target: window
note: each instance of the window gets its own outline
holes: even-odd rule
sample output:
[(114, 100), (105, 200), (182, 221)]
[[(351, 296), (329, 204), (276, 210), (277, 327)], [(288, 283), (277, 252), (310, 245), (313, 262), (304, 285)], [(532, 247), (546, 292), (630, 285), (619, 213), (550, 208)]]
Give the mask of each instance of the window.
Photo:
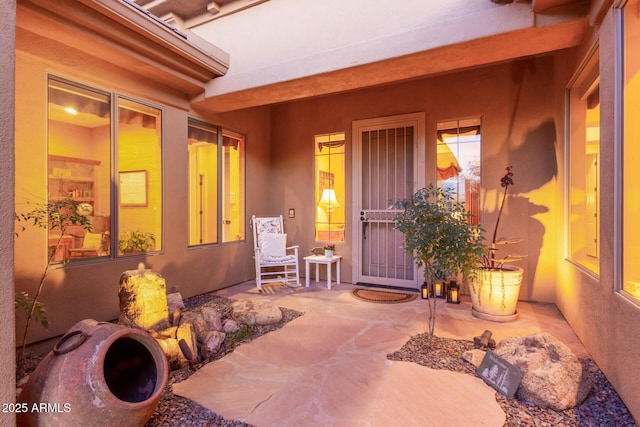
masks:
[(640, 16), (638, 12), (639, 2), (635, 0), (626, 3), (623, 10), (624, 33), (623, 38), (624, 47), (623, 52), (623, 101), (622, 164), (623, 194), (622, 223), (623, 231), (622, 290), (634, 298), (640, 300), (640, 264), (638, 260), (640, 256), (640, 223), (637, 219), (640, 215), (640, 199), (637, 193), (637, 184), (640, 180), (640, 168), (634, 163), (640, 153), (638, 142), (640, 138), (640, 122), (636, 119), (640, 111), (640, 56), (637, 52), (640, 48)]
[(222, 208), (222, 230), (223, 242), (228, 242), (245, 240), (245, 141), (242, 135), (226, 129), (222, 129)]
[(217, 127), (198, 122), (190, 119), (188, 128), (189, 184), (189, 245), (197, 245), (218, 243), (218, 136), (219, 132)]
[[(162, 123), (161, 110), (136, 101), (51, 77), (48, 82), (48, 202), (70, 199), (79, 204), (78, 209), (89, 218), (91, 229), (87, 230), (80, 226), (68, 226), (54, 257), (55, 263), (159, 250), (162, 246)], [(49, 230), (49, 246), (55, 246), (60, 236), (56, 235), (57, 230)], [(116, 228), (111, 230), (116, 212), (118, 220)], [(112, 152), (118, 152), (117, 158), (112, 160)], [(112, 192), (112, 188), (117, 188), (117, 193)]]
[(474, 215), (473, 221), (477, 223), (480, 219), (480, 173), (481, 151), (481, 118), (471, 118), (471, 119), (437, 122), (437, 185), (444, 190), (454, 191), (457, 201), (464, 202), (468, 212)]
[(117, 142), (119, 180), (118, 243), (119, 255), (158, 250), (162, 248), (162, 143), (161, 113), (159, 109), (118, 96), (118, 123), (117, 127), (118, 143)]
[(188, 129), (189, 177), (189, 246), (218, 243), (221, 234), (223, 243), (245, 240), (245, 181), (244, 136), (238, 133), (199, 121), (190, 118)]
[(573, 261), (595, 274), (599, 274), (599, 197), (598, 192), (599, 186), (600, 127), (599, 72), (598, 49), (595, 49), (585, 62), (569, 89), (569, 129), (570, 133), (569, 148), (569, 235), (569, 258)]
[(315, 223), (315, 237), (316, 241), (337, 242), (343, 242), (345, 238), (345, 132), (326, 134), (314, 136), (315, 164), (315, 192), (316, 210)]

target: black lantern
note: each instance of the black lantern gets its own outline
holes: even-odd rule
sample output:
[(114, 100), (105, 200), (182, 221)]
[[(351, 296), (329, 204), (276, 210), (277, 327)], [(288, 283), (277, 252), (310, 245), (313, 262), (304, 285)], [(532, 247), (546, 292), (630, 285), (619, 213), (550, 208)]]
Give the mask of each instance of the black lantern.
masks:
[(443, 281), (438, 281), (432, 286), (434, 286), (433, 295), (437, 298), (445, 298), (446, 294), (446, 289), (445, 282)]
[(423, 282), (422, 286), (421, 287), (421, 298), (424, 299), (429, 299), (430, 294), (427, 282)]
[(447, 303), (460, 304), (460, 293), (459, 288), (456, 281), (455, 280), (451, 280), (448, 286), (447, 291)]

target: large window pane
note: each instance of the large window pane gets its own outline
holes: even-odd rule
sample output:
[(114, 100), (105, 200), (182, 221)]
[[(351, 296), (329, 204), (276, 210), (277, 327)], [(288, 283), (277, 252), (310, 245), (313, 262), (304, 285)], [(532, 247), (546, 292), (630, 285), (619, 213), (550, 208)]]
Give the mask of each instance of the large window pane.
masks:
[(327, 242), (343, 242), (345, 237), (345, 132), (314, 136), (315, 154), (315, 166), (316, 234), (316, 240)]
[(189, 245), (197, 245), (218, 243), (218, 128), (190, 119), (188, 131), (189, 177)]
[(462, 120), (446, 121), (437, 123), (437, 185), (445, 190), (454, 191), (458, 202), (464, 202), (468, 212), (474, 215), (473, 222), (480, 223), (480, 172), (481, 150), (481, 125), (480, 117)]
[(222, 230), (223, 242), (229, 242), (243, 240), (245, 239), (245, 181), (244, 136), (238, 133), (222, 129)]
[(569, 153), (570, 160), (569, 175), (569, 226), (570, 238), (569, 255), (572, 260), (594, 273), (599, 274), (599, 207), (599, 174), (600, 138), (600, 116), (598, 51), (596, 50), (587, 61), (569, 91), (570, 115), (570, 130)]
[(635, 298), (640, 300), (640, 237), (640, 198), (635, 189), (640, 181), (640, 169), (635, 162), (640, 155), (640, 122), (637, 118), (640, 113), (640, 53), (640, 16), (638, 12), (638, 1), (630, 1), (625, 5), (623, 13), (624, 25), (624, 91), (623, 95), (624, 103), (623, 154), (622, 158), (623, 164), (623, 276), (622, 289)]
[(162, 133), (161, 110), (138, 102), (123, 98), (118, 98), (118, 141), (117, 145), (118, 159), (118, 177), (119, 199), (118, 222), (118, 244), (119, 254), (127, 254), (160, 250), (162, 246)]
[(49, 229), (49, 246), (54, 254), (53, 262), (75, 261), (82, 259), (108, 256), (110, 248), (110, 212), (111, 208), (110, 179), (110, 98), (108, 94), (77, 85), (50, 78), (48, 84), (48, 204), (72, 202), (83, 215), (87, 216), (91, 225), (90, 229), (77, 225), (67, 225), (64, 230), (57, 228)]

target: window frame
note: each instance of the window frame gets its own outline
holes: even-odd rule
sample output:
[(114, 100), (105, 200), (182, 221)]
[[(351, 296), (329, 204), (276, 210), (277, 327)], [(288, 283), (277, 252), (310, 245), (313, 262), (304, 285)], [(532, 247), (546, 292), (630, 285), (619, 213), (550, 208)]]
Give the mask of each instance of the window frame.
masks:
[[(103, 95), (109, 100), (109, 121), (108, 125), (109, 135), (108, 159), (109, 164), (105, 167), (109, 175), (108, 215), (109, 247), (108, 254), (76, 259), (72, 262), (63, 260), (52, 263), (52, 268), (63, 268), (70, 265), (76, 265), (109, 261), (161, 254), (164, 250), (166, 234), (165, 225), (166, 204), (165, 189), (165, 168), (166, 134), (165, 127), (166, 107), (138, 97), (128, 95), (119, 91), (61, 76), (54, 73), (47, 73), (46, 84), (47, 91), (46, 102), (48, 111), (50, 102), (49, 90), (51, 82), (58, 82), (81, 90)], [(149, 108), (158, 111), (160, 155), (158, 159), (160, 176), (158, 184), (160, 188), (159, 194), (160, 200), (159, 204), (161, 211), (159, 228), (161, 235), (159, 239), (162, 244), (154, 246), (153, 250), (129, 254), (119, 254), (118, 244), (120, 232), (119, 226), (120, 214), (120, 185), (119, 180), (120, 172), (118, 159), (119, 151), (119, 109), (121, 100)], [(46, 120), (47, 124), (46, 137), (47, 168), (49, 168), (49, 156), (57, 156), (50, 152), (51, 138), (49, 123), (52, 119), (47, 111)], [(47, 184), (47, 193), (49, 193), (49, 184)], [(146, 197), (150, 196), (147, 192)]]
[[(600, 49), (599, 40), (596, 40), (584, 56), (583, 59), (565, 88), (565, 195), (564, 199), (565, 211), (565, 230), (564, 237), (566, 244), (564, 245), (565, 259), (581, 271), (597, 280), (600, 278), (601, 247), (600, 210), (598, 210), (597, 229), (598, 242), (597, 240), (598, 253), (596, 259), (598, 265), (596, 269), (590, 268), (583, 259), (577, 257), (573, 247), (572, 208), (572, 174), (575, 168), (572, 155), (573, 141), (573, 117), (572, 90), (576, 89), (594, 72), (598, 72), (594, 82), (600, 90), (600, 59), (599, 55)], [(598, 165), (598, 190), (596, 194), (596, 205), (601, 207), (600, 198), (601, 188), (600, 181), (601, 171)], [(585, 127), (584, 149), (586, 154), (587, 135)], [(586, 90), (584, 96), (585, 100), (593, 91)], [(600, 132), (598, 146), (600, 148), (602, 136)]]
[[(216, 133), (216, 159), (217, 163), (216, 167), (217, 171), (216, 192), (216, 242), (199, 243), (193, 244), (188, 242), (188, 249), (194, 249), (246, 242), (247, 238), (246, 215), (246, 134), (221, 125), (217, 125), (196, 117), (188, 116), (187, 127), (188, 129), (192, 124), (208, 128)], [(240, 161), (241, 189), (242, 208), (239, 214), (239, 227), (241, 227), (242, 235), (242, 239), (231, 239), (225, 240), (223, 229), (225, 225), (224, 212), (225, 183), (224, 174), (224, 137), (236, 138), (240, 141), (241, 147)], [(187, 215), (188, 221), (192, 217), (189, 211)], [(188, 194), (191, 194), (191, 189), (187, 188)], [(187, 209), (190, 210), (190, 205), (190, 200)], [(191, 232), (189, 225), (189, 233)]]
[(626, 82), (627, 74), (625, 58), (627, 47), (625, 12), (626, 7), (639, 7), (638, 1), (623, 1), (614, 7), (615, 35), (615, 54), (614, 67), (615, 71), (614, 80), (614, 115), (615, 119), (614, 148), (614, 235), (613, 272), (614, 292), (640, 308), (640, 297), (634, 295), (623, 288), (626, 276), (625, 269), (625, 193), (625, 182), (627, 181), (624, 164), (625, 145), (627, 138), (625, 134), (625, 119), (628, 115), (626, 107)]
[[(346, 131), (324, 133), (313, 135), (314, 152), (313, 159), (314, 202), (313, 206), (314, 214), (314, 219), (313, 223), (314, 231), (314, 242), (321, 243), (335, 243), (342, 244), (346, 242), (347, 223), (346, 218), (346, 169), (347, 137)], [(341, 165), (337, 167), (341, 169), (342, 176), (342, 187), (337, 192), (333, 173), (330, 171), (323, 171), (327, 174), (324, 179), (320, 175), (319, 163), (320, 158), (327, 158), (329, 165), (329, 169), (331, 169), (331, 160), (332, 156), (340, 156)], [(329, 144), (332, 142), (342, 142), (342, 152), (321, 154), (318, 153), (318, 144)], [(321, 182), (328, 180), (333, 183), (333, 187), (322, 190), (334, 190), (332, 196), (325, 201), (327, 207), (323, 208), (320, 205), (323, 194), (320, 194)], [(336, 200), (338, 208), (342, 209), (343, 215), (343, 222), (331, 221), (331, 199)], [(319, 224), (324, 224), (328, 229), (323, 231), (328, 233), (327, 239), (320, 238), (319, 233)], [(320, 221), (319, 214), (319, 209), (327, 210), (327, 221)], [(332, 239), (332, 229), (342, 236), (338, 239)], [(342, 229), (331, 227), (334, 225), (342, 225)], [(328, 151), (333, 147), (327, 146)], [(327, 192), (327, 196), (331, 195)]]

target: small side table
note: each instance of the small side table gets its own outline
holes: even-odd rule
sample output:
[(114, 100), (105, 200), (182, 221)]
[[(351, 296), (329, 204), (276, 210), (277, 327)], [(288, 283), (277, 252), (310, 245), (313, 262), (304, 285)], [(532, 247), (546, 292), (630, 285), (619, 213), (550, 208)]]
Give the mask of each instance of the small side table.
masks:
[(305, 263), (305, 281), (306, 287), (309, 287), (310, 279), (310, 264), (312, 263), (316, 264), (315, 281), (318, 282), (319, 276), (319, 265), (323, 264), (327, 266), (327, 289), (331, 289), (331, 269), (331, 265), (335, 263), (336, 265), (336, 284), (340, 284), (340, 271), (341, 255), (335, 255), (331, 258), (327, 258), (322, 255), (313, 255), (311, 256), (304, 257)]

